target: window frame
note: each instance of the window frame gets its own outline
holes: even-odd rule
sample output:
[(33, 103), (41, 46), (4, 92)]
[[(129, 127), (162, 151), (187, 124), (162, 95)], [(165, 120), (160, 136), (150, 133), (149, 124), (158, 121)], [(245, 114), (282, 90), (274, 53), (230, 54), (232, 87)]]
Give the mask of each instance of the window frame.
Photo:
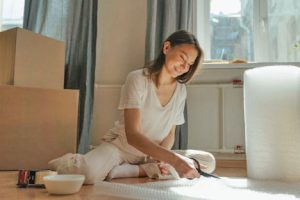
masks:
[(269, 53), (266, 41), (267, 41), (268, 35), (268, 31), (264, 28), (268, 26), (267, 22), (268, 18), (268, 1), (264, 0), (263, 1), (259, 0), (253, 0), (253, 41), (256, 41), (253, 43), (254, 53), (254, 57), (256, 62), (265, 62), (264, 58), (269, 58)]
[[(209, 57), (210, 58), (211, 47), (210, 36), (211, 30), (209, 21), (210, 11), (210, 0), (202, 0), (196, 2), (197, 11), (196, 14), (196, 22), (197, 26), (196, 33), (197, 35), (202, 48), (205, 53), (205, 57)], [(206, 31), (201, 31), (204, 30)]]
[(2, 25), (3, 19), (2, 18), (3, 4), (3, 0), (0, 0), (0, 31), (2, 31)]

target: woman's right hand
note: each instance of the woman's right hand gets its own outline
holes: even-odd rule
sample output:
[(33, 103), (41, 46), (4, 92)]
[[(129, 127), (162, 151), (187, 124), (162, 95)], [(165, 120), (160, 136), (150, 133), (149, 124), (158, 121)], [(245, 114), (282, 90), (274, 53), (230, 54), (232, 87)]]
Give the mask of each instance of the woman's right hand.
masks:
[(173, 166), (176, 170), (178, 173), (180, 177), (185, 178), (192, 179), (201, 177), (200, 176), (200, 175), (196, 169), (194, 163), (195, 162), (191, 159), (186, 157), (179, 154), (175, 154), (177, 155), (177, 159), (174, 164)]

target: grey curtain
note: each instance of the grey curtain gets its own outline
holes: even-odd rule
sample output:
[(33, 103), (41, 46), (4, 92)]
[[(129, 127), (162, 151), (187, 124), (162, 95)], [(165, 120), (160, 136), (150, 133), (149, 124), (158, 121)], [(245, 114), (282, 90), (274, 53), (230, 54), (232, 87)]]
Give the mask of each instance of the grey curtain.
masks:
[(160, 50), (163, 41), (172, 33), (177, 30), (183, 29), (191, 32), (195, 32), (195, 17), (196, 0), (148, 0), (147, 19), (146, 44), (146, 48), (145, 61), (147, 62), (154, 59)]
[(80, 89), (80, 94), (79, 117), (78, 134), (78, 146), (77, 151), (80, 153), (86, 153), (89, 149), (91, 138), (91, 127), (94, 93), (94, 82), (96, 51), (97, 21), (97, 0), (25, 0), (24, 20), (23, 27), (27, 29), (43, 35), (64, 41), (66, 46), (65, 62), (65, 89)]
[[(195, 17), (196, 0), (148, 0), (146, 41), (145, 58), (146, 63), (154, 59), (158, 54), (162, 45), (163, 41), (172, 33), (177, 30), (183, 29), (194, 33), (195, 27)], [(175, 143), (173, 149), (187, 149), (188, 131), (187, 110), (185, 105), (185, 119), (186, 123), (180, 126), (176, 127)]]

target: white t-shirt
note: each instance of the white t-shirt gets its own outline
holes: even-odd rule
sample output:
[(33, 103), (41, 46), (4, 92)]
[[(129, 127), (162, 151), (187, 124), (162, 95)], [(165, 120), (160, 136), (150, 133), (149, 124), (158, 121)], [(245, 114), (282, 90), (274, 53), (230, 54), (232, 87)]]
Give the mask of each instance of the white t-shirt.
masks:
[(125, 132), (124, 119), (124, 109), (129, 108), (136, 108), (140, 109), (141, 115), (141, 124), (142, 134), (143, 134), (152, 141), (159, 144), (169, 133), (173, 125), (180, 125), (184, 123), (184, 114), (183, 114), (185, 102), (187, 94), (185, 85), (177, 82), (176, 88), (169, 102), (164, 106), (162, 106), (156, 93), (155, 89), (155, 85), (147, 76), (143, 75), (143, 68), (132, 72), (128, 74), (125, 84), (122, 86), (119, 107), (118, 107), (121, 111), (121, 116), (120, 120), (115, 122), (115, 126), (111, 129), (109, 133), (104, 136), (104, 141), (109, 141), (109, 140), (123, 150), (134, 154), (137, 156), (144, 156), (146, 155), (127, 143)]

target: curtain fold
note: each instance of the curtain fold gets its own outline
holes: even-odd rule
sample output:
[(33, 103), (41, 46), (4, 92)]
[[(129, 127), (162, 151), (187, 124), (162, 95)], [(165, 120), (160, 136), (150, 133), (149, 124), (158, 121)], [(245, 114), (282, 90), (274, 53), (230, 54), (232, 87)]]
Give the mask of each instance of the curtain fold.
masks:
[[(146, 63), (154, 59), (158, 54), (162, 45), (163, 41), (172, 33), (177, 30), (184, 29), (190, 32), (196, 30), (194, 26), (195, 22), (195, 17), (194, 9), (196, 5), (196, 0), (148, 0), (148, 5), (146, 38), (145, 61)], [(188, 128), (187, 110), (185, 105), (185, 118), (186, 124), (176, 127), (175, 143), (172, 149), (186, 149), (187, 147)]]
[(97, 16), (98, 0), (25, 0), (24, 19), (23, 27), (34, 32), (53, 38), (64, 41), (65, 43), (65, 81), (64, 83), (65, 89), (80, 89), (79, 119), (78, 130), (78, 144), (77, 151), (80, 153), (86, 153), (89, 149), (91, 138), (91, 126), (93, 109), (94, 91), (96, 49), (97, 27)]
[(154, 59), (160, 50), (163, 41), (172, 33), (177, 30), (183, 29), (192, 32), (195, 30), (194, 23), (195, 25), (194, 13), (194, 9), (192, 8), (196, 6), (196, 0), (148, 0), (147, 17), (146, 43), (145, 61), (148, 62)]

